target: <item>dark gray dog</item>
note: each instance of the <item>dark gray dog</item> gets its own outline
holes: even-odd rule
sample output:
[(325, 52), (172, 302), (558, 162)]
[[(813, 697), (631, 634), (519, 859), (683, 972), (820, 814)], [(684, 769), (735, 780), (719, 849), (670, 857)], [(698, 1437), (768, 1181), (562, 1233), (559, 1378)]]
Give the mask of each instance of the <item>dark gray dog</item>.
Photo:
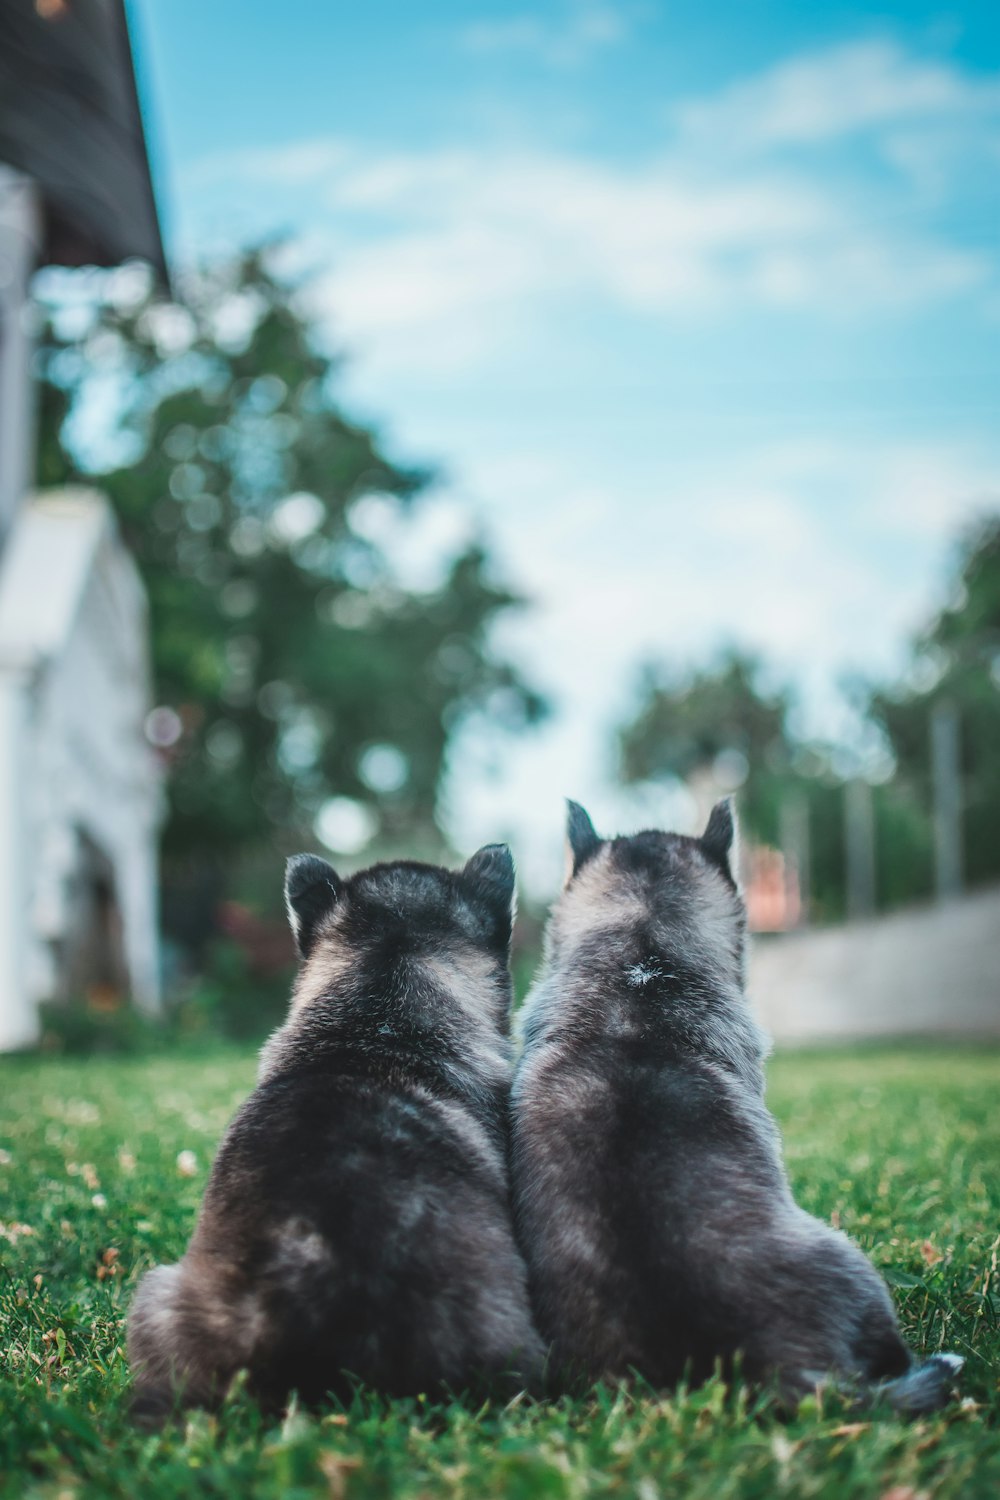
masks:
[(741, 1356), (743, 1373), (752, 1380), (775, 1379), (791, 1400), (829, 1377), (867, 1392), (877, 1384), (900, 1410), (923, 1411), (944, 1404), (962, 1360), (939, 1354), (917, 1368), (901, 1339), (887, 1288), (864, 1255), (848, 1239), (795, 1206), (783, 1168), (778, 1130), (765, 1106), (762, 1064), (767, 1048), (744, 995), (745, 913), (730, 867), (733, 815), (725, 801), (716, 807), (701, 839), (653, 831), (602, 842), (583, 809), (570, 803), (571, 874), (549, 920), (544, 970), (522, 1013), (524, 1048), (514, 1084), (512, 1178), (516, 1214), (539, 1330), (551, 1344), (553, 1371), (589, 1381), (638, 1373), (657, 1386), (673, 1385), (686, 1374), (698, 1381)]
[(178, 1400), (188, 1405), (216, 1403), (238, 1370), (247, 1369), (252, 1392), (271, 1405), (295, 1389), (307, 1402), (348, 1391), (352, 1376), (391, 1396), (523, 1382), (540, 1365), (541, 1346), (531, 1321), (524, 1266), (513, 1236), (506, 1165), (510, 1075), (508, 958), (515, 871), (506, 845), (482, 848), (459, 873), (417, 863), (382, 864), (342, 881), (325, 861), (301, 854), (288, 863), (285, 897), (302, 962), (288, 1019), (263, 1050), (258, 1086), (229, 1127), (216, 1159), (193, 1238), (180, 1264), (155, 1268), (142, 1279), (131, 1311), (128, 1336), (138, 1415), (157, 1416)]

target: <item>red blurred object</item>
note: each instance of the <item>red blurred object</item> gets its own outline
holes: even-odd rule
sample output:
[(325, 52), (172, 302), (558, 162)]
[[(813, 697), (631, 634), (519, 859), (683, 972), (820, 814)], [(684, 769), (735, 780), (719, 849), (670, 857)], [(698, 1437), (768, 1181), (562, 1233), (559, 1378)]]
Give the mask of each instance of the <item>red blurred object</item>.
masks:
[(798, 876), (793, 863), (779, 851), (765, 845), (748, 850), (747, 864), (748, 872), (744, 893), (747, 907), (749, 928), (753, 932), (777, 932), (790, 930), (798, 926), (801, 919), (801, 902)]

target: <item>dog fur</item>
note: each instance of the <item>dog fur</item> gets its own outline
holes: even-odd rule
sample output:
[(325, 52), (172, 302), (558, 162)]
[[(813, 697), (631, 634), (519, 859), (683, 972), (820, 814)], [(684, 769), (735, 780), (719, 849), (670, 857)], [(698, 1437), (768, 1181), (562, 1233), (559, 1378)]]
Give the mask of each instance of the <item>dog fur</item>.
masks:
[(342, 881), (325, 861), (302, 855), (288, 862), (286, 903), (302, 961), (287, 1020), (263, 1048), (258, 1085), (228, 1129), (214, 1165), (194, 1235), (180, 1264), (151, 1269), (137, 1289), (127, 1328), (137, 1414), (156, 1418), (176, 1404), (215, 1404), (242, 1368), (260, 1400), (279, 1405), (294, 1388), (306, 1402), (347, 1393), (355, 1379), (390, 1395), (479, 1388), (498, 1380), (515, 1389), (533, 1376), (542, 1354), (529, 1309), (525, 1269), (512, 1232), (507, 1165), (510, 1062), (508, 961), (514, 888), (513, 862), (505, 845), (482, 848), (459, 873), (411, 862), (378, 865)]
[(868, 1392), (879, 1386), (901, 1410), (927, 1410), (944, 1403), (962, 1361), (941, 1354), (916, 1370), (899, 1333), (889, 1293), (869, 1261), (848, 1238), (797, 1208), (788, 1186), (776, 1124), (765, 1107), (763, 1063), (768, 1048), (745, 995), (746, 912), (730, 867), (735, 824), (729, 803), (718, 804), (701, 839), (651, 831), (604, 842), (581, 807), (569, 804), (570, 875), (548, 923), (542, 975), (522, 1011), (523, 1051), (513, 1089), (512, 1176), (515, 1210), (539, 1330), (551, 1346), (552, 1370), (569, 1384), (639, 1375), (660, 1388), (740, 1362), (748, 1379), (776, 1381), (791, 1400), (830, 1377)]

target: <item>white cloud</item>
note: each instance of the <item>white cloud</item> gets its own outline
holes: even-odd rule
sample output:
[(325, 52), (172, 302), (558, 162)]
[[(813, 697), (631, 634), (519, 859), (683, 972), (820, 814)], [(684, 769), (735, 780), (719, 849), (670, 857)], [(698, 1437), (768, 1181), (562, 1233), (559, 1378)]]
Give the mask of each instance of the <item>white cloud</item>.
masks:
[(465, 52), (482, 56), (513, 54), (524, 56), (558, 67), (574, 66), (584, 62), (596, 53), (622, 42), (631, 30), (633, 15), (622, 7), (603, 0), (569, 0), (557, 15), (547, 19), (536, 12), (506, 16), (498, 20), (484, 20), (467, 25), (459, 34), (459, 42)]
[(181, 175), (186, 188), (212, 187), (235, 178), (254, 180), (266, 185), (310, 183), (339, 170), (351, 155), (351, 148), (347, 142), (337, 138), (319, 137), (266, 148), (254, 148), (216, 153), (203, 157)]
[(863, 191), (823, 187), (811, 176), (761, 167), (709, 181), (697, 179), (671, 154), (634, 169), (611, 167), (562, 153), (432, 152), (352, 161), (324, 181), (328, 205), (345, 229), (331, 269), (317, 285), (317, 294), (336, 317), (339, 330), (382, 369), (469, 368), (502, 350), (543, 312), (575, 298), (629, 312), (687, 320), (749, 306), (807, 309), (824, 316), (857, 317), (988, 287), (996, 271), (985, 249), (965, 249), (875, 212)]
[(945, 63), (921, 60), (888, 39), (852, 43), (789, 59), (751, 79), (736, 84), (714, 96), (679, 105), (673, 116), (684, 132), (702, 142), (723, 142), (728, 153), (786, 145), (816, 145), (861, 130), (914, 121), (940, 120), (1000, 114), (1000, 75), (977, 78)]
[[(316, 139), (203, 164), (205, 183), (236, 174), (245, 180), (308, 189), (329, 223), (326, 271), (316, 290), (341, 339), (355, 345), (377, 379), (400, 372), (468, 373), (513, 348), (524, 359), (532, 342), (546, 338), (545, 318), (568, 305), (689, 321), (757, 307), (807, 312), (822, 319), (857, 320), (975, 293), (987, 317), (1000, 301), (996, 250), (988, 238), (957, 242), (924, 213), (928, 195), (947, 195), (955, 150), (984, 163), (1000, 132), (1000, 80), (919, 58), (889, 41), (866, 41), (794, 58), (718, 93), (676, 107), (676, 138), (634, 165), (603, 161), (564, 150), (486, 146), (385, 152), (341, 139)], [(808, 153), (862, 129), (874, 131), (887, 181), (845, 153), (834, 171)], [(575, 6), (571, 25), (597, 31), (604, 6)], [(555, 24), (533, 17), (495, 22), (512, 36)], [(792, 159), (780, 151), (789, 144), (804, 148)]]
[(916, 442), (886, 450), (871, 477), (873, 513), (886, 531), (911, 536), (915, 534), (931, 543), (946, 544), (966, 522), (989, 510), (995, 512), (1000, 506), (1000, 454), (948, 447), (930, 442)]

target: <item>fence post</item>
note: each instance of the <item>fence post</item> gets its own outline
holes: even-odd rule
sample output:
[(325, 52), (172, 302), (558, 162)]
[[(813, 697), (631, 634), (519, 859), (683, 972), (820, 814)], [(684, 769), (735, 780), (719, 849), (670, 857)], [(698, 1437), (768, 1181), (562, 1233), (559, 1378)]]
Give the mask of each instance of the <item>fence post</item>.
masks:
[(797, 926), (807, 925), (810, 914), (810, 866), (811, 862), (809, 808), (807, 796), (801, 792), (794, 792), (782, 801), (780, 812), (780, 841), (785, 862), (787, 895), (797, 901)]
[(930, 741), (933, 790), (936, 895), (939, 902), (950, 900), (961, 894), (963, 882), (962, 812), (959, 715), (955, 705), (949, 702), (936, 704), (931, 714)]
[(875, 912), (875, 834), (872, 786), (860, 776), (845, 785), (845, 831), (848, 916), (852, 919), (865, 919)]

